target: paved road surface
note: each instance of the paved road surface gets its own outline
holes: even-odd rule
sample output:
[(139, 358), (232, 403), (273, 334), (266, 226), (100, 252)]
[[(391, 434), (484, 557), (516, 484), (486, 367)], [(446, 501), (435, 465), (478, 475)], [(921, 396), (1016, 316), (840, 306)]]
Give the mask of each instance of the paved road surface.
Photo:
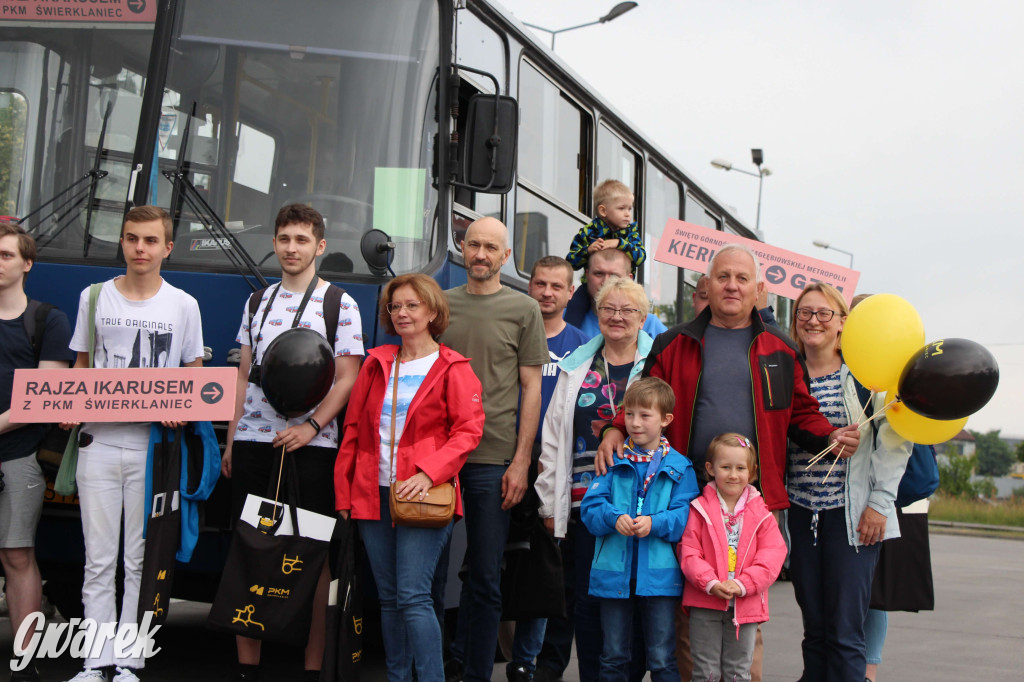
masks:
[[(1024, 541), (932, 534), (932, 547), (937, 603), (934, 613), (891, 613), (888, 638), (879, 680), (947, 682), (969, 680), (1024, 681)], [(145, 675), (146, 682), (221, 682), (231, 679), (233, 644), (231, 638), (206, 630), (203, 624), (208, 606), (194, 603), (175, 603), (170, 623), (156, 636), (162, 651), (151, 660)], [(771, 590), (772, 621), (765, 628), (766, 654), (764, 682), (793, 682), (801, 672), (799, 648), (802, 627), (790, 583), (777, 583)], [(267, 669), (262, 679), (275, 682), (298, 680), (302, 651), (268, 645), (265, 657)], [(68, 679), (79, 669), (76, 660), (41, 661), (39, 666), (46, 682)], [(383, 680), (380, 661), (369, 661), (363, 680)], [(0, 623), (0, 644), (9, 652), (11, 637), (7, 623)], [(495, 666), (494, 681), (505, 681), (503, 664)], [(578, 680), (574, 663), (564, 679)]]

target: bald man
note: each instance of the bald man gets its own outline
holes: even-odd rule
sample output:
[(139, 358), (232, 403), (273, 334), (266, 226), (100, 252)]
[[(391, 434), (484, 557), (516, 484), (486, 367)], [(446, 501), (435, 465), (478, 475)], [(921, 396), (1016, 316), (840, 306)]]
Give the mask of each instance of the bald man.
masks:
[(468, 284), (446, 291), (450, 307), (450, 324), (440, 340), (467, 357), (483, 388), (483, 405), (486, 418), (483, 437), (460, 472), (466, 526), (468, 577), (464, 580), (460, 602), (458, 635), (452, 647), (452, 657), (462, 666), (464, 680), (491, 680), (501, 611), (501, 564), (509, 528), (510, 509), (522, 499), (527, 487), (531, 452), (540, 418), (542, 367), (549, 359), (545, 329), (539, 307), (534, 299), (501, 284), (500, 271), (511, 255), (508, 230), (500, 221), (489, 217), (472, 222), (461, 245)]

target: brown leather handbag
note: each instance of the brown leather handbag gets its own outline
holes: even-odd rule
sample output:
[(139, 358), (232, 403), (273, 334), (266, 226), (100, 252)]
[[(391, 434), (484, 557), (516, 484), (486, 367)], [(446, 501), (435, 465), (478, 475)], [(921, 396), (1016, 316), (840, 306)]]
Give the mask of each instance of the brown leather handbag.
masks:
[(395, 430), (398, 380), (400, 360), (397, 354), (394, 359), (395, 367), (393, 385), (390, 441), (391, 457), (391, 473), (389, 503), (390, 512), (393, 523), (404, 526), (428, 528), (440, 528), (449, 524), (454, 516), (456, 487), (450, 482), (445, 482), (430, 488), (422, 500), (404, 500), (397, 497), (396, 490), (403, 482), (395, 480), (396, 461), (395, 456)]

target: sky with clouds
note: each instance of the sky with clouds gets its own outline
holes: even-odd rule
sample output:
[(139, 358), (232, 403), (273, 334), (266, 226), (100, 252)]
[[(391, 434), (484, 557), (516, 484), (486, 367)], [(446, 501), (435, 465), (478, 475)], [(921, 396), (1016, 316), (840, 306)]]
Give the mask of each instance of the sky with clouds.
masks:
[[(852, 252), (861, 277), (857, 292), (889, 292), (905, 297), (923, 317), (928, 341), (959, 336), (985, 344), (1000, 362), (1001, 382), (993, 401), (969, 421), (968, 429), (985, 431), (1001, 427), (1004, 436), (1024, 437), (1024, 273), (1017, 269), (1024, 259), (1024, 53), (1024, 7), (1020, 3), (983, 0), (971, 3), (943, 0), (832, 2), (811, 3), (797, 0), (641, 0), (638, 7), (614, 21), (557, 35), (557, 55), (659, 146), (750, 226), (755, 225), (757, 179), (711, 167), (711, 158), (723, 158), (751, 171), (750, 148), (760, 147), (772, 175), (764, 180), (760, 225), (769, 243), (845, 266), (849, 256), (811, 245), (816, 238)], [(595, 20), (616, 4), (614, 0), (504, 0), (503, 6), (522, 21), (556, 29)], [(536, 32), (545, 45), (550, 36)]]

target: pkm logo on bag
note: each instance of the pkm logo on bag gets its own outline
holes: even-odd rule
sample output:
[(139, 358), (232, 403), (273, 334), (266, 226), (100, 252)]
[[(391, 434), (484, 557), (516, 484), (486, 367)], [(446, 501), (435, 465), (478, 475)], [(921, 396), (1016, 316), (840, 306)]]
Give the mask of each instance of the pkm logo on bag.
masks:
[(282, 598), (286, 599), (290, 597), (290, 590), (283, 588), (277, 588), (271, 587), (267, 589), (267, 596), (270, 597)]
[(287, 554), (284, 554), (282, 559), (281, 572), (286, 575), (290, 574), (297, 571), (302, 571), (301, 565), (303, 562), (298, 555), (292, 558), (287, 557)]
[(250, 625), (259, 627), (261, 630), (265, 630), (264, 625), (251, 619), (255, 611), (255, 606), (251, 604), (241, 609), (235, 609), (237, 615), (232, 619), (231, 623), (240, 623), (246, 627), (249, 627)]
[(160, 605), (160, 595), (161, 594), (157, 593), (154, 600), (152, 610), (153, 618), (158, 618), (162, 617), (165, 611)]
[(265, 587), (255, 584), (248, 588), (250, 592), (255, 594), (259, 596), (263, 596)]
[(167, 571), (165, 570), (159, 570), (157, 576), (157, 581), (162, 581), (166, 579), (166, 575)]

